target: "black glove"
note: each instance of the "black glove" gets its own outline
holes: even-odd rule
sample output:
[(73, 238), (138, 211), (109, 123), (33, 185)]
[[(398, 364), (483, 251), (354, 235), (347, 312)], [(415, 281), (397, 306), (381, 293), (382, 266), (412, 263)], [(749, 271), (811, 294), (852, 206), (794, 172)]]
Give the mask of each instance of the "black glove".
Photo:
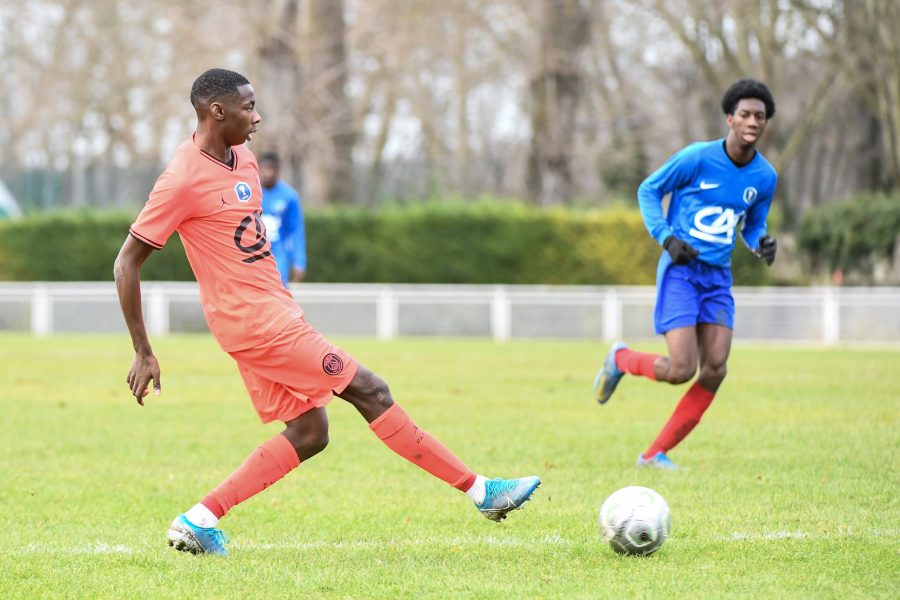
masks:
[(672, 259), (673, 264), (679, 265), (683, 265), (687, 264), (699, 254), (697, 250), (687, 242), (679, 239), (672, 235), (665, 239), (663, 246), (670, 255)]
[(775, 259), (777, 247), (776, 240), (775, 238), (767, 235), (760, 238), (758, 248), (756, 254), (764, 259), (767, 265), (771, 265)]

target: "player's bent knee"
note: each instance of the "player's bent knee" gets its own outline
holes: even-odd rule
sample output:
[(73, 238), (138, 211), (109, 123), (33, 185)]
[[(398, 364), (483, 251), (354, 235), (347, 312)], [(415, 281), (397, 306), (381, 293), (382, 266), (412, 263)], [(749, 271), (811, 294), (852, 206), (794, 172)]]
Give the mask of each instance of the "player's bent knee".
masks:
[(323, 432), (306, 432), (292, 441), (299, 458), (303, 461), (307, 460), (324, 450), (327, 446), (329, 442), (329, 437), (327, 431)]
[(394, 403), (387, 384), (383, 379), (368, 370), (360, 369), (346, 390), (339, 396), (352, 404), (370, 421), (380, 415)]
[(727, 367), (725, 363), (720, 364), (722, 365), (705, 365), (701, 370), (700, 379), (711, 382), (720, 383), (723, 381), (727, 374)]
[(308, 458), (324, 450), (327, 446), (329, 442), (329, 437), (327, 432), (309, 440), (306, 445), (304, 452), (308, 455), (301, 458)]
[(324, 450), (329, 443), (328, 422), (323, 409), (317, 409), (306, 413), (295, 419), (285, 423), (286, 428), (283, 434), (294, 448), (301, 460), (306, 460)]
[(696, 368), (686, 365), (671, 364), (667, 374), (667, 381), (673, 384), (680, 384), (691, 380), (696, 373)]

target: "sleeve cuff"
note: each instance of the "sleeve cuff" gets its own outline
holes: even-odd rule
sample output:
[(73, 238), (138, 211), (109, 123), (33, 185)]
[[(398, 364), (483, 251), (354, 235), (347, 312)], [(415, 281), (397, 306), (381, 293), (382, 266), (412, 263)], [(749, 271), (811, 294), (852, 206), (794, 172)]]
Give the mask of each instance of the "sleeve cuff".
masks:
[(130, 235), (131, 235), (140, 241), (158, 250), (163, 248), (164, 244), (160, 244), (144, 236), (137, 232), (131, 227), (129, 230)]

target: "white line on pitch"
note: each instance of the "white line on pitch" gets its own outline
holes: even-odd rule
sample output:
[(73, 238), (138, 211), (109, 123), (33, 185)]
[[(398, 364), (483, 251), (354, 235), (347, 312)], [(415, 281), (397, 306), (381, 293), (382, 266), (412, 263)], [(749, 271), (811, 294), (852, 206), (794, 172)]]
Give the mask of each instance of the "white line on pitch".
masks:
[(734, 532), (728, 535), (714, 536), (715, 541), (770, 541), (788, 539), (825, 539), (848, 538), (861, 535), (869, 536), (875, 538), (879, 537), (888, 538), (900, 537), (900, 530), (894, 529), (882, 529), (870, 528), (859, 530), (849, 527), (840, 527), (837, 531), (816, 533), (812, 533), (801, 531), (779, 531), (757, 532)]
[[(555, 532), (541, 537), (513, 538), (502, 538), (494, 536), (452, 537), (431, 537), (414, 539), (388, 540), (321, 540), (301, 542), (286, 541), (270, 543), (234, 543), (231, 548), (250, 551), (340, 549), (403, 548), (420, 546), (465, 547), (481, 546), (506, 547), (570, 546), (579, 542), (565, 538)], [(817, 540), (847, 538), (863, 536), (875, 538), (900, 538), (900, 530), (871, 528), (861, 529), (842, 527), (835, 531), (816, 533), (801, 531), (737, 532), (726, 535), (717, 535), (710, 538), (715, 541), (771, 541), (797, 539)], [(70, 546), (56, 546), (33, 543), (20, 548), (0, 549), (0, 554), (24, 555), (29, 554), (64, 554), (81, 555), (130, 554), (136, 552), (154, 551), (163, 545), (135, 547), (98, 541)]]
[(9, 553), (18, 554), (124, 554), (130, 554), (136, 550), (126, 545), (118, 544), (110, 544), (100, 541), (93, 542), (64, 547), (55, 547), (47, 545), (32, 543), (18, 550), (13, 549)]
[[(501, 538), (493, 536), (453, 537), (436, 537), (396, 540), (365, 540), (335, 541), (323, 540), (302, 542), (252, 543), (234, 543), (231, 548), (255, 551), (261, 551), (285, 549), (310, 550), (331, 548), (336, 549), (358, 549), (425, 546), (468, 546), (517, 547), (562, 546), (573, 544), (555, 532), (539, 538)], [(135, 548), (120, 544), (111, 544), (100, 541), (60, 547), (33, 543), (22, 548), (0, 549), (0, 554), (127, 554), (150, 549), (148, 548)]]

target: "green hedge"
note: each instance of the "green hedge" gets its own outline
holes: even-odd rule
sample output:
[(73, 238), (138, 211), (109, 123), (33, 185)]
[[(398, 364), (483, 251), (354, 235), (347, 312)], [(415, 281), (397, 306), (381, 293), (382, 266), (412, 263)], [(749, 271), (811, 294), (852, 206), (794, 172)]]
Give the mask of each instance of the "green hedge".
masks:
[[(306, 217), (309, 263), (308, 281), (319, 282), (575, 284), (653, 284), (660, 250), (648, 234), (637, 211), (624, 209), (602, 211), (540, 210), (517, 203), (496, 201), (488, 203), (424, 203), (386, 208), (374, 211), (357, 208), (335, 208), (309, 212)], [(112, 264), (134, 215), (99, 213), (66, 213), (39, 216), (0, 225), (0, 280), (111, 280)], [(177, 236), (172, 237), (164, 250), (151, 256), (143, 268), (144, 280), (188, 280), (193, 279)], [(766, 284), (768, 271), (742, 247), (735, 252), (735, 280), (738, 285)]]
[(874, 258), (892, 258), (897, 237), (900, 233), (900, 197), (887, 195), (861, 196), (853, 201), (827, 205), (807, 212), (801, 225), (798, 241), (802, 250), (811, 256), (816, 267), (839, 268), (852, 271), (866, 271), (872, 264)]
[[(128, 233), (134, 215), (118, 213), (76, 212), (57, 212), (0, 224), (0, 280), (35, 281), (90, 281), (113, 280), (113, 262)], [(179, 239), (174, 235), (165, 248), (151, 256), (142, 268), (142, 277), (149, 280), (192, 280), (193, 276), (188, 265)]]

